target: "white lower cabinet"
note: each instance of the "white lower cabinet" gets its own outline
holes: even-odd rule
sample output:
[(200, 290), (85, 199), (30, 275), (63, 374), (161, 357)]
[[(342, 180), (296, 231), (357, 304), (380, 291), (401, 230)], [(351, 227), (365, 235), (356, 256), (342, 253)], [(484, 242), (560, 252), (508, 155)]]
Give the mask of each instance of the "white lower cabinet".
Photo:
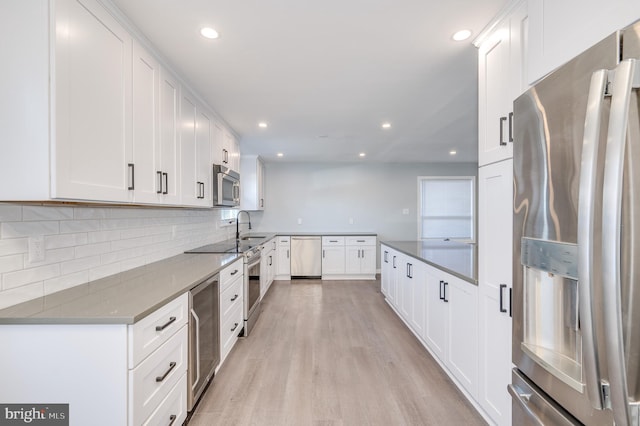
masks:
[(447, 372), (469, 397), (477, 401), (478, 389), (478, 287), (413, 257), (382, 244), (382, 291), (389, 303), (412, 331), (438, 360)]
[(70, 404), (69, 424), (73, 426), (92, 425), (97, 426), (155, 424), (169, 424), (175, 415), (174, 425), (182, 424), (186, 418), (187, 390), (186, 382), (188, 337), (187, 315), (181, 315), (188, 310), (188, 295), (185, 293), (134, 324), (30, 324), (0, 325), (0, 339), (10, 345), (11, 350), (0, 351), (0, 375), (4, 383), (11, 383), (11, 386), (0, 386), (0, 401), (7, 403), (54, 401)]
[(266, 242), (263, 246), (261, 257), (260, 274), (260, 287), (261, 293), (260, 298), (264, 297), (274, 280), (276, 273), (276, 265), (277, 261), (276, 256), (276, 251), (277, 243), (274, 237), (272, 239)]
[(276, 250), (277, 264), (276, 271), (276, 275), (275, 279), (280, 280), (290, 280), (291, 263), (290, 259), (291, 255), (290, 247), (290, 236), (278, 236), (277, 239)]
[(322, 279), (327, 280), (362, 279), (375, 279), (376, 267), (376, 236), (324, 236), (322, 239)]
[(221, 367), (227, 356), (237, 341), (239, 332), (243, 329), (244, 286), (243, 259), (238, 259), (220, 272), (220, 296), (219, 300), (220, 318), (220, 329), (219, 334), (220, 340), (220, 362), (218, 369)]

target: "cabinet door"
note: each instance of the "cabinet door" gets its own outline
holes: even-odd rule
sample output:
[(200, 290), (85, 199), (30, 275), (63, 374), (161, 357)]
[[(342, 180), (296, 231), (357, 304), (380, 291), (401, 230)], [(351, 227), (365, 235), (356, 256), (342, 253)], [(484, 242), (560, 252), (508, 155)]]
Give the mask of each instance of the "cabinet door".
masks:
[(225, 158), (225, 147), (224, 128), (222, 124), (216, 121), (213, 126), (212, 156), (213, 164), (222, 165), (226, 165)]
[(180, 104), (180, 152), (182, 176), (181, 177), (181, 203), (187, 205), (197, 205), (199, 200), (200, 188), (197, 183), (196, 156), (196, 103), (194, 98), (190, 93), (183, 89), (181, 93)]
[(391, 260), (390, 251), (388, 247), (381, 245), (381, 291), (383, 295), (388, 298), (389, 296), (389, 283), (391, 276), (390, 277), (392, 267), (391, 266)]
[(196, 128), (196, 156), (195, 160), (196, 182), (198, 189), (198, 206), (212, 206), (212, 158), (213, 116), (208, 110), (201, 108), (197, 109)]
[(401, 259), (398, 281), (398, 286), (400, 295), (399, 304), (400, 312), (407, 322), (411, 321), (413, 307), (412, 303), (413, 295), (413, 286), (414, 282), (411, 271), (415, 262), (413, 259), (407, 256), (402, 256)]
[(361, 249), (361, 262), (360, 273), (368, 275), (375, 275), (376, 271), (376, 246), (362, 246)]
[(412, 284), (411, 286), (412, 292), (411, 304), (412, 302), (410, 323), (415, 332), (424, 339), (424, 333), (426, 309), (426, 285), (425, 264), (418, 261), (414, 261), (410, 272)]
[(177, 80), (168, 71), (161, 68), (160, 93), (160, 116), (159, 149), (158, 151), (159, 159), (158, 163), (160, 167), (156, 171), (156, 191), (160, 193), (163, 204), (179, 204), (178, 191), (177, 161), (179, 157), (178, 152), (178, 139), (179, 135), (178, 130), (178, 125), (180, 94), (180, 88)]
[(398, 268), (399, 264), (398, 253), (397, 251), (391, 249), (389, 255), (391, 264), (389, 278), (389, 292), (387, 298), (392, 305), (395, 306), (397, 305), (398, 293)]
[(509, 140), (509, 113), (511, 109), (508, 98), (510, 94), (508, 88), (511, 77), (509, 73), (510, 58), (509, 53), (509, 29), (508, 22), (502, 24), (489, 39), (485, 41), (479, 50), (479, 81), (478, 85), (479, 95), (479, 147), (478, 158), (480, 166), (514, 156), (512, 144)]
[(256, 162), (256, 177), (257, 209), (260, 210), (264, 210), (264, 206), (265, 202), (264, 197), (264, 165), (261, 159), (257, 157)]
[(128, 165), (131, 161), (131, 121), (132, 37), (96, 0), (56, 1), (55, 10), (55, 127), (55, 136), (52, 141), (53, 161), (52, 165), (51, 194), (53, 198), (61, 198), (129, 202), (131, 195)]
[(426, 315), (425, 340), (430, 349), (443, 361), (445, 361), (445, 355), (448, 331), (448, 315), (449, 303), (444, 300), (449, 300), (447, 290), (444, 285), (444, 280), (440, 277), (441, 273), (439, 273), (429, 266), (425, 270), (426, 300)]
[(362, 248), (358, 246), (346, 246), (346, 266), (345, 268), (346, 274), (361, 274), (361, 262)]
[(159, 203), (159, 197), (156, 191), (156, 170), (160, 167), (156, 162), (159, 158), (158, 150), (159, 110), (158, 98), (160, 75), (160, 66), (153, 56), (137, 43), (133, 45), (133, 148), (132, 165), (134, 196), (136, 202), (147, 203)]
[(446, 297), (449, 301), (448, 319), (449, 325), (449, 334), (447, 354), (447, 364), (454, 375), (473, 397), (477, 399), (478, 371), (478, 307), (477, 286), (463, 281), (451, 276), (446, 276)]
[(323, 247), (322, 268), (322, 275), (341, 275), (345, 274), (345, 247), (328, 246), (330, 247)]
[(512, 274), (512, 188), (513, 163), (512, 159), (479, 168), (479, 205), (478, 209), (479, 241), (478, 253), (479, 293), (479, 403), (483, 408), (498, 425), (508, 425), (511, 421), (511, 399), (505, 389), (511, 381), (511, 336), (510, 297)]
[(530, 35), (529, 40), (530, 52), (528, 64), (528, 82), (533, 83), (588, 48), (614, 32), (630, 24), (640, 17), (640, 3), (636, 0), (612, 0), (604, 3), (600, 0), (583, 0), (579, 2), (564, 0), (528, 0), (528, 4), (530, 20)]
[(277, 255), (278, 259), (277, 268), (277, 275), (284, 276), (290, 275), (290, 245), (279, 245), (277, 249)]

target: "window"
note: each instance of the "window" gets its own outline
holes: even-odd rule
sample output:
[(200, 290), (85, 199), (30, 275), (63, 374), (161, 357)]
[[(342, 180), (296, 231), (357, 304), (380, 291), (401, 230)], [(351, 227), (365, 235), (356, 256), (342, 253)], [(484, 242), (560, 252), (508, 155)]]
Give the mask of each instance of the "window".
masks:
[(419, 197), (419, 215), (418, 234), (420, 239), (447, 239), (475, 242), (475, 177), (471, 176), (463, 177), (418, 177)]

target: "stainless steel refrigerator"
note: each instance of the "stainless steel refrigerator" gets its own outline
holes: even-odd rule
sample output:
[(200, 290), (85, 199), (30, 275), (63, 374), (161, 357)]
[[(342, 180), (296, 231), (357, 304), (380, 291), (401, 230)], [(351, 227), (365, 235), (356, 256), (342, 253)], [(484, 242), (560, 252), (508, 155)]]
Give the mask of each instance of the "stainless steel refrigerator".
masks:
[(514, 198), (513, 339), (512, 359), (515, 366), (508, 390), (512, 396), (514, 425), (546, 424), (626, 425), (639, 423), (638, 403), (640, 396), (640, 26), (639, 22), (610, 36), (546, 77), (516, 100), (514, 106)]

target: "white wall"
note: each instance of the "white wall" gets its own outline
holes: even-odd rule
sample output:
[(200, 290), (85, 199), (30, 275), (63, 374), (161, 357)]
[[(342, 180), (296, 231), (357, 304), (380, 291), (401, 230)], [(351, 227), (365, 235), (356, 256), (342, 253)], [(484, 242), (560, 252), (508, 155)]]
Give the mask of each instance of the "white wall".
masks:
[[(13, 204), (0, 204), (0, 304), (1, 308), (173, 256), (195, 247), (234, 237), (235, 227), (220, 228), (219, 221), (224, 218), (236, 216), (233, 210), (218, 210), (153, 208), (38, 206)], [(28, 253), (29, 237), (44, 236), (45, 261), (30, 263)]]
[[(292, 232), (316, 232), (335, 231), (344, 232), (369, 231), (377, 233), (380, 239), (395, 240), (415, 240), (417, 235), (417, 177), (430, 175), (477, 176), (477, 163), (421, 164), (319, 163), (282, 163), (272, 162), (265, 165), (265, 212), (251, 212), (254, 229), (265, 231)], [(408, 209), (409, 214), (402, 214), (403, 209)], [(298, 225), (297, 218), (302, 218), (302, 224)], [(349, 224), (349, 218), (353, 218), (353, 224)]]

